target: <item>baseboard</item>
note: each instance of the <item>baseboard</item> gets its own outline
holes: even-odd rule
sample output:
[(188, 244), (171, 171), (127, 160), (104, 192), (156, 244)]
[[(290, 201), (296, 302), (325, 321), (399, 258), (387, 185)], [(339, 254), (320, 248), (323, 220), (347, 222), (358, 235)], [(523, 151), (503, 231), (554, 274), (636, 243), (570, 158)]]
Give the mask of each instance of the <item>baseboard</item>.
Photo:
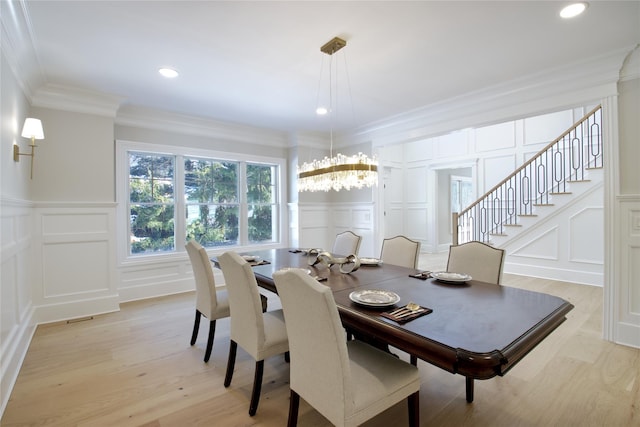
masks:
[(178, 294), (195, 290), (193, 281), (182, 279), (183, 280), (170, 281), (155, 283), (151, 283), (137, 286), (125, 287), (119, 289), (119, 299), (120, 303), (141, 300), (169, 295)]
[(506, 261), (504, 268), (504, 273), (554, 280), (569, 282), (594, 286), (603, 287), (604, 279), (604, 274), (601, 272), (592, 272), (566, 269), (561, 269), (546, 267), (538, 265), (530, 265), (514, 263)]
[(618, 322), (617, 327), (616, 335), (614, 341), (618, 344), (624, 345), (640, 349), (640, 326), (628, 323)]
[(111, 295), (107, 296), (91, 298), (45, 305), (36, 307), (36, 318), (38, 324), (43, 324), (80, 318), (102, 314), (119, 311), (119, 300), (118, 295)]
[(34, 308), (30, 307), (26, 312), (25, 318), (20, 322), (11, 336), (11, 335), (4, 341), (9, 344), (8, 348), (2, 347), (2, 354), (0, 354), (0, 360), (2, 360), (0, 382), (0, 394), (1, 400), (0, 405), (0, 419), (3, 414), (25, 358), (31, 341), (36, 329), (35, 314)]

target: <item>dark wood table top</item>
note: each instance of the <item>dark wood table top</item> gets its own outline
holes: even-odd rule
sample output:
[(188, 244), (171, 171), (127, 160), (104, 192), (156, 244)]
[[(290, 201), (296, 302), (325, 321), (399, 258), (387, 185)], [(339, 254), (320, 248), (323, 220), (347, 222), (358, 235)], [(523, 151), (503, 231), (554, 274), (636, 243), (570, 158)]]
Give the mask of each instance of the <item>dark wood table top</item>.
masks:
[[(364, 266), (350, 274), (342, 274), (336, 265), (330, 269), (325, 266), (309, 267), (306, 255), (285, 249), (252, 252), (271, 263), (253, 267), (260, 286), (276, 292), (272, 276), (275, 271), (288, 267), (308, 268), (315, 275), (328, 278), (323, 284), (331, 287), (343, 322), (349, 329), (364, 333), (453, 373), (458, 373), (474, 379), (485, 379), (504, 374), (559, 325), (565, 320), (565, 316), (573, 307), (570, 303), (551, 295), (471, 280), (464, 284), (445, 284), (432, 279), (422, 280), (410, 277), (416, 270), (392, 265)], [(396, 306), (401, 306), (411, 301), (432, 309), (432, 313), (401, 324), (381, 316), (381, 312), (393, 307), (381, 309), (365, 307), (351, 301), (348, 294), (357, 289), (376, 289), (393, 291), (402, 298)]]

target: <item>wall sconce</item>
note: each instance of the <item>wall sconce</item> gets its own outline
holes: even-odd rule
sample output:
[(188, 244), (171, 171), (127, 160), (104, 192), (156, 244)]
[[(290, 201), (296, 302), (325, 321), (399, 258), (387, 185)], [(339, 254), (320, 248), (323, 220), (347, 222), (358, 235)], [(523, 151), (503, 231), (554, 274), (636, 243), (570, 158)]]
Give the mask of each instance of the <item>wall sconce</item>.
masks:
[(30, 178), (33, 179), (33, 165), (35, 150), (35, 139), (39, 140), (44, 139), (44, 135), (41, 120), (34, 118), (26, 118), (24, 124), (21, 135), (23, 137), (31, 139), (30, 148), (31, 146), (31, 153), (21, 153), (17, 144), (13, 144), (13, 157), (15, 162), (19, 162), (19, 156), (31, 156), (31, 167)]

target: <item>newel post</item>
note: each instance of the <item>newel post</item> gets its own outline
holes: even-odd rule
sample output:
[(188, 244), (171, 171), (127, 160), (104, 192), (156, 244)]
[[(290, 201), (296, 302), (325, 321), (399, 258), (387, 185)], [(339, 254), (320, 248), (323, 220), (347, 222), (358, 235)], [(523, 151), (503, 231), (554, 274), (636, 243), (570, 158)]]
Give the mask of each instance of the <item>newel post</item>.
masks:
[(458, 245), (458, 220), (459, 216), (458, 212), (453, 212), (452, 215), (452, 245)]

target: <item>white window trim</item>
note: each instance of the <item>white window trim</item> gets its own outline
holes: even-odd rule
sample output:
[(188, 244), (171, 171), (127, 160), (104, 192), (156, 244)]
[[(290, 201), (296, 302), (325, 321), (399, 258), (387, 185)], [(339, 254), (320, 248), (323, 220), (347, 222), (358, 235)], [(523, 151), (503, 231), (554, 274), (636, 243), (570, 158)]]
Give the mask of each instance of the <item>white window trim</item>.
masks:
[[(241, 245), (225, 247), (224, 250), (248, 251), (254, 249), (269, 249), (275, 247), (281, 247), (287, 239), (288, 226), (286, 222), (287, 207), (285, 202), (286, 182), (287, 173), (286, 168), (286, 159), (280, 158), (233, 153), (187, 147), (148, 143), (123, 140), (116, 140), (115, 149), (116, 153), (116, 193), (117, 211), (116, 215), (117, 251), (117, 257), (119, 265), (141, 263), (152, 261), (162, 262), (167, 259), (186, 258), (186, 250), (180, 243), (185, 240), (185, 220), (178, 214), (175, 220), (175, 230), (176, 246), (173, 252), (132, 255), (128, 254), (128, 230), (129, 224), (128, 213), (125, 208), (128, 204), (129, 164), (128, 151), (146, 152), (187, 157), (197, 157), (234, 162), (241, 162), (241, 167), (245, 168), (244, 163), (267, 164), (277, 165), (279, 169), (277, 199), (276, 203), (279, 207), (276, 221), (278, 221), (278, 235), (275, 243), (255, 245)], [(179, 197), (183, 200), (184, 182), (183, 171), (185, 166), (177, 161), (175, 167), (175, 192), (176, 204)], [(245, 176), (241, 174), (240, 188), (246, 188)], [(244, 226), (240, 224), (239, 233), (245, 233)]]

